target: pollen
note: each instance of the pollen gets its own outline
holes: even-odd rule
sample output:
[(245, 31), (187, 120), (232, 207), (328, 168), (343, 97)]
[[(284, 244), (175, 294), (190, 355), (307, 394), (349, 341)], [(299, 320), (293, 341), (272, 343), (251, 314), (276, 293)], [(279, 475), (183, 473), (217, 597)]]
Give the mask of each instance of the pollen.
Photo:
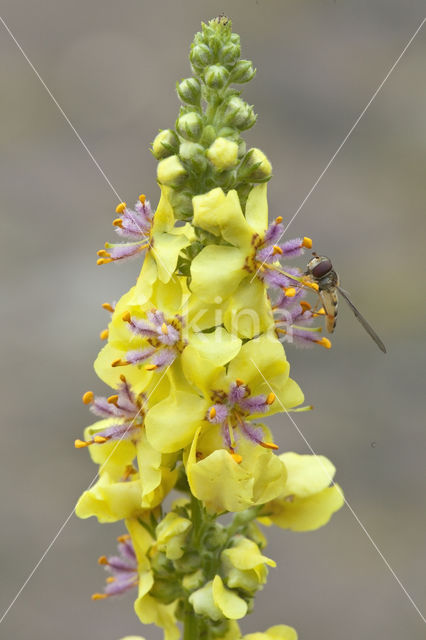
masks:
[(296, 294), (296, 289), (293, 287), (288, 287), (284, 289), (285, 295), (290, 298), (295, 296)]
[(210, 409), (209, 413), (209, 417), (210, 419), (214, 419), (216, 416), (216, 410), (214, 406)]
[(302, 246), (308, 249), (312, 248), (312, 239), (308, 237), (304, 237), (302, 242)]
[(101, 340), (107, 340), (109, 335), (109, 330), (107, 329), (105, 329), (100, 332), (99, 336)]
[(145, 194), (141, 194), (139, 197), (139, 201), (143, 204), (145, 204), (146, 198)]
[(302, 281), (303, 285), (316, 291), (319, 291), (319, 286), (317, 283), (313, 282), (312, 282), (306, 278), (303, 278)]
[(117, 214), (121, 214), (125, 210), (127, 205), (126, 202), (122, 202), (116, 207), (115, 211)]
[(112, 313), (114, 312), (114, 309), (110, 303), (107, 302), (102, 304), (102, 308)]
[(331, 346), (331, 341), (327, 338), (326, 337), (322, 337), (320, 340), (316, 341), (317, 343), (318, 344), (326, 348), (326, 349), (330, 349), (332, 345)]
[(266, 404), (270, 405), (274, 402), (276, 398), (275, 394), (271, 392), (267, 397), (266, 400)]
[(92, 391), (88, 391), (84, 393), (82, 397), (82, 402), (85, 404), (90, 404), (93, 402), (94, 398), (94, 394)]

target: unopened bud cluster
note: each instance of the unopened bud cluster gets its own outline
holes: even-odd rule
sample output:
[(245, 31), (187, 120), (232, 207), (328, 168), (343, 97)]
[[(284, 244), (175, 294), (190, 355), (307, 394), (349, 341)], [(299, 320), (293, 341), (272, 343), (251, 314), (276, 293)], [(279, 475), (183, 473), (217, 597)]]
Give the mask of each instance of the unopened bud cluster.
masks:
[(174, 129), (166, 129), (159, 132), (152, 145), (153, 154), (159, 161), (157, 179), (160, 184), (171, 188), (170, 198), (176, 218), (190, 220), (193, 214), (192, 197), (219, 186), (226, 192), (233, 188), (237, 190), (243, 202), (253, 184), (269, 181), (272, 170), (271, 165), (265, 155), (258, 149), (247, 150), (241, 133), (255, 125), (256, 117), (253, 108), (240, 98), (240, 92), (233, 86), (248, 82), (255, 76), (255, 69), (250, 61), (240, 59), (240, 37), (231, 31), (231, 22), (226, 18), (218, 18), (202, 25), (202, 31), (196, 34), (190, 53), (190, 63), (194, 75), (177, 83), (177, 94), (183, 104)]

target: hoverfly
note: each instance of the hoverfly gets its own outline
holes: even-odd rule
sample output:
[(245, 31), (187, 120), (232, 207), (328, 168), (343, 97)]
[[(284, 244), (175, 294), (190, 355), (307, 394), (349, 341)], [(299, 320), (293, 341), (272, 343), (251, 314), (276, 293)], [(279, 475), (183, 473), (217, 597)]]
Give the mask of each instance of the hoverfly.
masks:
[(373, 329), (350, 300), (347, 294), (339, 285), (339, 278), (329, 258), (313, 253), (314, 257), (309, 261), (305, 275), (311, 278), (319, 287), (319, 293), (326, 315), (326, 328), (329, 333), (333, 332), (336, 324), (338, 300), (337, 292), (339, 292), (345, 300), (360, 323), (377, 345), (382, 352), (386, 353), (385, 345)]

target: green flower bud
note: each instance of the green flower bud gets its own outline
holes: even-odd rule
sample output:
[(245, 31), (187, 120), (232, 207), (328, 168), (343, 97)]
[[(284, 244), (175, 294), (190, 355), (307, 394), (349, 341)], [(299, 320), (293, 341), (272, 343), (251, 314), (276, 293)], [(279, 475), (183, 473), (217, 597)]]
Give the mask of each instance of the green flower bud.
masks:
[(204, 173), (207, 166), (207, 160), (205, 156), (205, 150), (203, 146), (194, 142), (184, 141), (179, 148), (179, 156), (191, 170), (199, 174)]
[(154, 556), (151, 561), (151, 568), (155, 575), (163, 577), (169, 576), (173, 569), (173, 565), (171, 561), (167, 558), (165, 553), (161, 552), (157, 552)]
[(194, 551), (185, 553), (182, 557), (173, 561), (173, 564), (176, 570), (181, 573), (192, 573), (199, 568), (201, 560), (200, 559), (200, 554)]
[(185, 169), (177, 155), (173, 155), (160, 161), (157, 167), (157, 179), (160, 184), (171, 186), (177, 186), (183, 182), (187, 174)]
[(209, 148), (207, 152), (207, 157), (216, 169), (223, 170), (230, 169), (236, 166), (238, 159), (238, 143), (223, 137), (218, 137)]
[(209, 65), (213, 61), (213, 57), (210, 49), (207, 45), (200, 43), (202, 44), (196, 44), (192, 46), (190, 54), (190, 61), (195, 70), (199, 72), (205, 67)]
[(231, 74), (231, 82), (238, 83), (242, 84), (250, 81), (254, 76), (256, 72), (251, 62), (247, 60), (241, 60), (233, 67)]
[(210, 146), (214, 141), (216, 138), (216, 132), (215, 128), (211, 125), (208, 125), (204, 127), (200, 140), (200, 143), (204, 145), (206, 147)]
[(221, 524), (217, 523), (208, 530), (208, 534), (205, 539), (204, 544), (206, 549), (211, 550), (215, 550), (224, 545), (226, 541), (227, 537), (227, 531)]
[(238, 60), (240, 55), (240, 45), (232, 42), (230, 42), (223, 46), (220, 53), (220, 57), (223, 64), (228, 68), (230, 68), (234, 66)]
[(171, 155), (176, 153), (179, 144), (178, 139), (176, 133), (170, 129), (166, 129), (159, 132), (152, 144), (152, 151), (155, 158), (159, 160), (167, 157)]
[(229, 125), (237, 128), (240, 130), (244, 130), (249, 128), (254, 125), (256, 118), (252, 108), (240, 98), (234, 95), (228, 102), (225, 108), (224, 115), (224, 122)]
[(204, 79), (207, 86), (211, 88), (218, 89), (222, 89), (226, 84), (229, 78), (229, 73), (225, 67), (221, 65), (217, 64), (211, 66), (207, 68), (204, 75)]
[(198, 140), (201, 134), (203, 126), (203, 119), (198, 113), (194, 112), (189, 112), (180, 116), (176, 123), (176, 128), (179, 134), (184, 138), (191, 140)]
[(169, 604), (175, 600), (181, 595), (181, 591), (179, 581), (176, 580), (172, 573), (169, 580), (156, 579), (150, 591), (150, 595), (164, 604)]
[(190, 77), (183, 80), (177, 84), (177, 91), (178, 95), (182, 102), (191, 105), (199, 105), (201, 96), (201, 86), (198, 80), (195, 78)]
[(241, 179), (252, 182), (264, 182), (270, 179), (272, 174), (272, 167), (267, 157), (260, 149), (252, 148), (246, 154), (238, 170), (238, 178)]
[(183, 220), (191, 220), (193, 215), (192, 194), (185, 191), (172, 190), (169, 194), (170, 203), (171, 203), (176, 219)]
[(205, 577), (203, 572), (200, 568), (199, 570), (193, 573), (183, 576), (182, 582), (183, 588), (187, 591), (191, 592), (195, 590), (200, 588), (206, 581), (206, 577)]

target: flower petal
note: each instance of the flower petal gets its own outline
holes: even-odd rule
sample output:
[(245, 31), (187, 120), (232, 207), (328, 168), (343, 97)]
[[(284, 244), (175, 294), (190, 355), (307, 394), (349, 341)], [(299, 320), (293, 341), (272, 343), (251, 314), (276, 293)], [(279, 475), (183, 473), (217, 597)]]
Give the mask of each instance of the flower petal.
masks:
[(225, 587), (222, 580), (218, 574), (213, 580), (212, 591), (213, 589), (213, 597), (216, 604), (226, 618), (235, 620), (243, 618), (247, 612), (247, 603), (234, 592)]
[(256, 233), (263, 237), (265, 231), (268, 226), (268, 213), (267, 190), (267, 183), (264, 183), (254, 186), (251, 190), (247, 199), (245, 210), (245, 216), (248, 223)]
[(242, 343), (240, 339), (230, 333), (222, 327), (218, 327), (212, 333), (199, 333), (193, 334), (190, 338), (190, 345), (198, 352), (201, 357), (214, 362), (216, 366), (220, 366), (224, 365), (234, 358), (238, 353), (241, 347)]
[(220, 245), (208, 245), (193, 259), (191, 266), (191, 288), (192, 292), (205, 302), (221, 302), (232, 294), (246, 274), (243, 268), (245, 261), (245, 253), (241, 250), (235, 247)]
[(322, 455), (302, 455), (292, 452), (287, 452), (279, 456), (286, 466), (288, 474), (285, 489), (284, 495), (295, 495), (301, 498), (306, 497), (319, 492), (328, 487), (332, 483), (336, 469), (332, 462)]

